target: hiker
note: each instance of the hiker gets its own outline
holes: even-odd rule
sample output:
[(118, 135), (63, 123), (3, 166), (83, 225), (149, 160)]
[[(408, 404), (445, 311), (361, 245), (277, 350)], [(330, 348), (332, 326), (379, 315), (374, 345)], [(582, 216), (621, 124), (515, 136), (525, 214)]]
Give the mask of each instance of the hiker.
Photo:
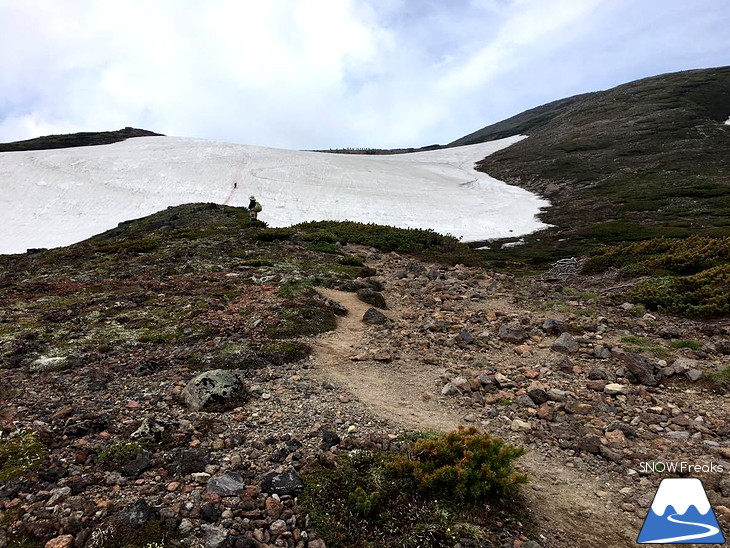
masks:
[(257, 220), (257, 215), (262, 209), (261, 204), (256, 200), (255, 196), (251, 195), (250, 198), (250, 202), (248, 206), (248, 209), (252, 220)]

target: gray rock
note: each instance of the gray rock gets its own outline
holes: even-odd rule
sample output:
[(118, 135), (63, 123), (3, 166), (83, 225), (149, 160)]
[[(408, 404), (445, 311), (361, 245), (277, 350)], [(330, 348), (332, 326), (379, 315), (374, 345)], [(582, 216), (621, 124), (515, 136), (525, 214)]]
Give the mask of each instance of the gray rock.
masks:
[(375, 308), (371, 307), (364, 313), (362, 321), (365, 323), (373, 325), (382, 325), (390, 322), (390, 319), (381, 312)]
[(722, 495), (727, 498), (730, 498), (730, 477), (724, 477), (719, 483), (719, 489)]
[(547, 318), (542, 325), (542, 329), (548, 334), (553, 335), (559, 335), (569, 330), (568, 326), (565, 322), (552, 318)]
[(568, 333), (562, 333), (554, 342), (551, 346), (552, 350), (563, 353), (573, 354), (579, 351), (580, 345), (573, 336)]
[(595, 346), (593, 349), (593, 354), (595, 358), (600, 359), (609, 359), (612, 357), (611, 350), (604, 346)]
[(689, 370), (698, 368), (698, 362), (697, 360), (684, 357), (680, 357), (672, 363), (671, 367), (676, 374), (686, 373)]
[(242, 402), (246, 394), (244, 385), (236, 375), (229, 371), (218, 369), (202, 373), (192, 379), (186, 386), (180, 395), (190, 410), (197, 411), (215, 404), (222, 405), (234, 405)]
[(475, 342), (473, 337), (471, 336), (469, 332), (465, 330), (461, 330), (458, 336), (460, 342), (463, 344), (467, 345), (472, 344)]
[(686, 377), (691, 381), (695, 381), (699, 380), (702, 376), (702, 371), (698, 369), (691, 369), (685, 373)]
[(458, 389), (450, 382), (449, 382), (442, 388), (441, 393), (442, 395), (449, 396), (457, 395), (460, 393)]
[(518, 344), (526, 340), (529, 337), (526, 331), (520, 324), (516, 324), (503, 324), (499, 327), (498, 336), (501, 340), (512, 343)]
[(454, 377), (450, 382), (461, 392), (471, 392), (471, 386), (469, 382), (466, 378), (462, 377)]
[(239, 474), (233, 473), (227, 473), (225, 475), (211, 478), (207, 484), (207, 492), (209, 493), (216, 494), (222, 497), (233, 496), (238, 496), (243, 490), (245, 486), (242, 478)]
[(270, 494), (276, 494), (280, 496), (287, 495), (292, 497), (297, 496), (302, 492), (304, 485), (298, 473), (294, 469), (290, 469), (285, 472), (280, 474), (273, 472), (266, 474), (263, 478), (261, 485), (261, 491)]
[(357, 296), (360, 300), (377, 308), (383, 309), (387, 309), (386, 303), (384, 298), (381, 293), (369, 288), (362, 288), (357, 291)]
[(201, 528), (205, 534), (205, 548), (219, 548), (225, 545), (228, 535), (228, 529), (213, 526), (208, 524), (202, 524)]
[(284, 520), (278, 519), (272, 523), (269, 527), (269, 531), (273, 537), (277, 537), (288, 530), (288, 526)]

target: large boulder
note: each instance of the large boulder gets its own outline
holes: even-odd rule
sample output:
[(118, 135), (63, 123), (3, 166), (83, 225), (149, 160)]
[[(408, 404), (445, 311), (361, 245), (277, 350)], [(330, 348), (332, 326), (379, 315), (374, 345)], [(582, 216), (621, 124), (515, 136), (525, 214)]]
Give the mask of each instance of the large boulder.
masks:
[(206, 408), (214, 408), (218, 407), (229, 408), (243, 402), (246, 395), (245, 385), (233, 372), (218, 369), (202, 373), (193, 378), (182, 391), (181, 397), (190, 410), (197, 411)]

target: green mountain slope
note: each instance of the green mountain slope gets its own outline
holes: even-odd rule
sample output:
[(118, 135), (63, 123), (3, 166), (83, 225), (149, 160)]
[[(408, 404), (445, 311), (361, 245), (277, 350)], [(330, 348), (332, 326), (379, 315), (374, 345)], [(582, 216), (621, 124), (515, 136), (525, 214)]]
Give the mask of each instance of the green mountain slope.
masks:
[(86, 146), (110, 144), (134, 137), (153, 136), (159, 136), (163, 135), (147, 130), (127, 127), (122, 130), (102, 132), (84, 132), (68, 134), (45, 136), (27, 140), (7, 143), (0, 143), (0, 152), (39, 150)]
[(527, 238), (527, 248), (500, 251), (504, 259), (528, 255), (537, 262), (582, 253), (600, 244), (639, 240), (657, 236), (683, 236), (696, 233), (727, 235), (730, 231), (730, 125), (724, 124), (730, 115), (730, 66), (669, 74), (635, 81), (607, 91), (582, 95), (545, 105), (483, 129), (454, 142), (452, 146), (502, 137), (512, 130), (529, 135), (527, 139), (485, 159), (478, 168), (497, 178), (537, 193), (549, 199), (553, 205), (541, 218), (555, 227)]

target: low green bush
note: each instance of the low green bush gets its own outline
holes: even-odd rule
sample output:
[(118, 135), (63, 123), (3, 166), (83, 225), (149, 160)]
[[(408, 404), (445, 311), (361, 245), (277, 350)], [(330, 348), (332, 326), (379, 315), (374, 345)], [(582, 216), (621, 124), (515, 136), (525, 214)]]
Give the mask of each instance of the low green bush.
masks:
[(642, 281), (625, 292), (626, 297), (651, 309), (690, 317), (705, 318), (720, 317), (730, 314), (730, 292), (726, 291), (730, 283), (730, 237), (708, 237), (695, 235), (682, 239), (657, 238), (632, 244), (596, 249), (582, 270), (586, 274), (598, 273), (613, 267), (626, 277), (653, 276), (648, 280)]
[(313, 465), (303, 472), (305, 488), (299, 502), (312, 521), (314, 531), (332, 547), (371, 548), (383, 546), (422, 547), (440, 547), (455, 546), (464, 535), (482, 539), (482, 528), (491, 521), (503, 519), (500, 508), (507, 507), (514, 517), (519, 507), (514, 496), (528, 478), (514, 470), (511, 463), (525, 451), (473, 429), (461, 429), (447, 434), (412, 435), (407, 437), (411, 441), (400, 451), (354, 451), (339, 457), (335, 467)]

